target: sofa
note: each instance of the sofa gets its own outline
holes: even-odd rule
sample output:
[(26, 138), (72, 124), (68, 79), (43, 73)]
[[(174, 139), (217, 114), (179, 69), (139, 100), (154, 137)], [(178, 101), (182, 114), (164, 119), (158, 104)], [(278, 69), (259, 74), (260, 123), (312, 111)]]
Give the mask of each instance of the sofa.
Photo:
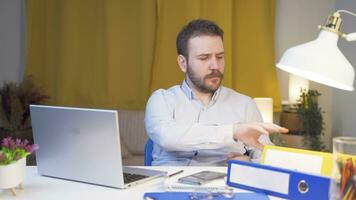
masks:
[(121, 147), (121, 152), (123, 160), (123, 165), (127, 165), (144, 166), (144, 152), (145, 144), (148, 138), (145, 130), (144, 121), (144, 110), (130, 110), (118, 109), (119, 122), (119, 126)]

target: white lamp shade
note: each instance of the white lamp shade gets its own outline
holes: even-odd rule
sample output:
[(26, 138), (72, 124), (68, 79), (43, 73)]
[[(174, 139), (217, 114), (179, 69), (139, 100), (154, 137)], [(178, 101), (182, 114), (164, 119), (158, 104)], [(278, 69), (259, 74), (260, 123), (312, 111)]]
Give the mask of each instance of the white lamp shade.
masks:
[(277, 65), (277, 67), (285, 71), (325, 85), (341, 89), (350, 91), (354, 90), (353, 84), (355, 72), (351, 64), (344, 56), (337, 46), (338, 38), (338, 34), (328, 31), (322, 30), (316, 40), (291, 48), (285, 52)]
[(273, 123), (273, 99), (271, 98), (254, 98), (254, 102), (255, 101), (258, 108), (262, 116), (264, 122), (268, 122)]

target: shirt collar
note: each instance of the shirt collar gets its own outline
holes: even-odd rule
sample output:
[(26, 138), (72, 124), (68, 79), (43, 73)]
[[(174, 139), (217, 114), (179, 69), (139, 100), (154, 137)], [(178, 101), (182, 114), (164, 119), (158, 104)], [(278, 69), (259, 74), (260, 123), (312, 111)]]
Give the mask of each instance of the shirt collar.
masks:
[[(190, 100), (197, 99), (197, 98), (193, 91), (189, 86), (186, 81), (187, 80), (183, 80), (183, 82), (181, 86), (183, 92)], [(215, 92), (212, 97), (212, 101), (215, 102), (218, 98), (221, 91), (221, 87), (222, 89), (221, 85)]]
[(187, 83), (186, 80), (183, 80), (183, 82), (181, 86), (183, 92), (189, 99), (190, 100), (195, 99), (196, 97), (193, 92), (192, 90)]

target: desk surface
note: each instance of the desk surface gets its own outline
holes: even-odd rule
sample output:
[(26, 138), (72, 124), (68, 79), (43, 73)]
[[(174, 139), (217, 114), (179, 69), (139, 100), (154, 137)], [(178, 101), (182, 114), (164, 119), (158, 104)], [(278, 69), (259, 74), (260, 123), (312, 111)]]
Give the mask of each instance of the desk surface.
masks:
[[(128, 199), (132, 200), (137, 199), (142, 199), (144, 193), (150, 191), (148, 192), (164, 191), (164, 187), (163, 184), (164, 178), (158, 178), (138, 185), (127, 189), (118, 189), (71, 181), (41, 176), (37, 175), (37, 167), (27, 167), (26, 176), (23, 186), (25, 186), (23, 190), (16, 189), (17, 195), (15, 199), (9, 190), (0, 190), (0, 200), (26, 200), (46, 200), (81, 199)], [(151, 167), (160, 170), (168, 171), (168, 174), (172, 173), (182, 168), (184, 169), (184, 173), (191, 173), (208, 168), (196, 167)], [(208, 167), (212, 170), (226, 171), (226, 168), (222, 167)]]
[[(17, 197), (12, 196), (10, 191), (0, 189), (0, 200), (57, 200), (86, 199), (84, 200), (99, 199), (103, 199), (107, 200), (114, 199), (128, 199), (133, 200), (138, 199), (142, 199), (144, 192), (157, 192), (164, 191), (164, 186), (163, 184), (164, 178), (158, 178), (127, 189), (117, 189), (77, 182), (41, 176), (37, 175), (37, 167), (27, 167), (26, 176), (24, 183), (24, 189), (22, 190), (17, 189)], [(172, 173), (181, 169), (183, 169), (184, 173), (188, 174), (203, 170), (226, 171), (226, 167), (153, 167), (151, 168), (168, 171), (168, 174)]]

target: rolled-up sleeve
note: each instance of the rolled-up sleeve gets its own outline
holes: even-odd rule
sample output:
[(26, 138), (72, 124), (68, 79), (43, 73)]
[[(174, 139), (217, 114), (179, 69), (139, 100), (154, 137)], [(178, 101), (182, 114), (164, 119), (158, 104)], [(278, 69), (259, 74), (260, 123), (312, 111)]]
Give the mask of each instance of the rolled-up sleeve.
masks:
[(146, 130), (149, 137), (158, 145), (166, 151), (191, 151), (205, 149), (218, 149), (230, 145), (235, 142), (233, 139), (233, 125), (231, 124), (218, 125), (214, 124), (204, 124), (192, 121), (193, 122), (179, 122), (174, 119), (175, 106), (176, 102), (175, 94), (165, 90), (160, 89), (153, 93), (151, 97), (150, 97), (146, 106), (145, 121)]

